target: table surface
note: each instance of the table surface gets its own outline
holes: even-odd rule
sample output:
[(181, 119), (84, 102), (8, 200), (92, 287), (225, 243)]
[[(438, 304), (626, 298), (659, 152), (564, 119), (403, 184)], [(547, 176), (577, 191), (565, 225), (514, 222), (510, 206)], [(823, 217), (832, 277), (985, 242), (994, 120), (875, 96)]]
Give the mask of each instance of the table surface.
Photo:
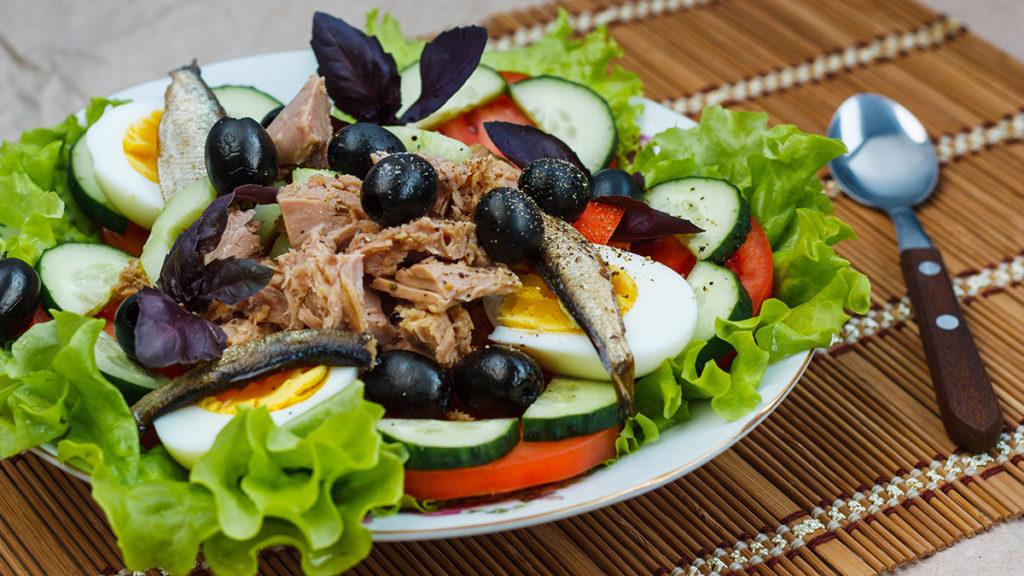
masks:
[[(194, 54), (202, 63), (249, 54), (304, 47), (308, 32), (310, 14), (323, 3), (306, 0), (233, 0), (212, 4), (195, 0), (154, 0), (147, 2), (100, 0), (92, 2), (39, 2), (35, 0), (4, 0), (3, 17), (5, 24), (0, 30), (0, 85), (4, 86), (4, 106), (0, 107), (0, 139), (10, 139), (26, 128), (54, 123), (93, 95), (101, 95), (158, 76), (160, 72), (180, 65), (180, 53)], [(1024, 560), (1024, 520), (1002, 525), (899, 571), (903, 576), (933, 576), (975, 573), (980, 560), (989, 574), (1019, 574)], [(352, 0), (329, 7), (333, 13), (359, 23), (366, 11), (376, 6), (397, 16), (409, 34), (425, 34), (458, 24), (482, 20), (494, 13), (541, 3), (534, 0), (432, 0), (427, 10), (421, 0)], [(954, 16), (979, 35), (1024, 60), (1024, 37), (1018, 33), (1024, 23), (1024, 3), (1017, 0), (922, 0), (926, 5)], [(267, 30), (273, 33), (253, 34), (222, 34), (233, 28), (240, 30)], [(46, 34), (60, 21), (60, 34)]]

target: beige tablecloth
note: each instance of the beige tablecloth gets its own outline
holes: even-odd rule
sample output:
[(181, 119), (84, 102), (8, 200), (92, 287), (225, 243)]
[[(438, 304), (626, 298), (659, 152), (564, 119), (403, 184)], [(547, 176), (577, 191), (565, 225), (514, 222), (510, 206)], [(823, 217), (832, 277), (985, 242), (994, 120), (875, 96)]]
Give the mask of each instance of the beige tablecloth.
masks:
[[(351, 0), (334, 2), (255, 0), (206, 1), (194, 0), (0, 0), (0, 139), (13, 139), (21, 130), (58, 121), (93, 95), (102, 95), (158, 76), (195, 56), (202, 63), (254, 53), (306, 47), (312, 10), (324, 10), (361, 24), (364, 12), (376, 6), (397, 16), (409, 34), (424, 34), (467, 22), (478, 22), (493, 13), (540, 3), (536, 0)], [(1005, 524), (901, 571), (904, 576), (950, 576), (977, 573), (982, 566), (988, 574), (1024, 574), (1024, 521)], [(1024, 60), (1024, 3), (1020, 0), (922, 0), (934, 8), (952, 14), (982, 36)]]

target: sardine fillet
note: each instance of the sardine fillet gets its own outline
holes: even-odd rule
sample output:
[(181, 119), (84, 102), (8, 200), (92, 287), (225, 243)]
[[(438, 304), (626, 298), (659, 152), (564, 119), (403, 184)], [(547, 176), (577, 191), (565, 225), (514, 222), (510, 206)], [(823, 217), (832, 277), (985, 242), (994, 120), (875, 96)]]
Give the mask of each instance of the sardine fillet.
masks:
[(165, 93), (165, 109), (159, 125), (159, 139), (158, 172), (162, 194), (165, 202), (183, 188), (207, 176), (205, 161), (205, 146), (207, 135), (216, 121), (225, 115), (216, 97), (202, 79), (198, 65), (194, 61), (189, 65), (169, 72), (172, 80)]

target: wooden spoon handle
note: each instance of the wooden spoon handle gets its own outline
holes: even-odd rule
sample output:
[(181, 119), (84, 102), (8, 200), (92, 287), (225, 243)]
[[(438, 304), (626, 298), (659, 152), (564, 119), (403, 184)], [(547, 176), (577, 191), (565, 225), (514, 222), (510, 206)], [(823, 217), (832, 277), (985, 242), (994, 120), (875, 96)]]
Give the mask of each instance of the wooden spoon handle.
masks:
[(997, 441), (1004, 422), (996, 397), (954, 292), (939, 250), (933, 247), (908, 249), (901, 251), (901, 267), (915, 312), (944, 425), (951, 439), (960, 447), (975, 452), (983, 452), (992, 448)]

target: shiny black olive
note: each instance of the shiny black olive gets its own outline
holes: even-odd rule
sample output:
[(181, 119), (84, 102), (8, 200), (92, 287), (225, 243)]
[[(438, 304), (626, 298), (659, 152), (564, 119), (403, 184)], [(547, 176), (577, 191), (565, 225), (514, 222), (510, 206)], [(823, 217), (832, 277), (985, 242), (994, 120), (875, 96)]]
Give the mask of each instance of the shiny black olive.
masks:
[(224, 117), (217, 121), (208, 134), (205, 147), (205, 164), (211, 182), (221, 196), (231, 192), (237, 187), (245, 184), (272, 185), (277, 173), (277, 154), (272, 140), (264, 128), (252, 118), (232, 118)]
[(118, 307), (115, 314), (114, 323), (114, 330), (116, 339), (123, 351), (131, 358), (135, 358), (135, 334), (140, 310), (139, 306), (138, 295), (134, 294), (124, 300)]
[(276, 118), (284, 108), (284, 105), (280, 105), (267, 112), (261, 120), (260, 123), (263, 128), (269, 128), (270, 125)]
[(533, 403), (544, 390), (545, 382), (541, 369), (529, 356), (515, 349), (499, 346), (488, 346), (473, 351), (461, 360), (454, 369), (453, 380), (455, 393), (472, 415), (485, 418), (518, 417)]
[(430, 358), (410, 351), (397, 350), (379, 353), (375, 367), (361, 377), (365, 384), (365, 397), (384, 406), (388, 417), (421, 418), (444, 419), (451, 408), (452, 396), (451, 381), (446, 371)]
[(34, 268), (19, 258), (0, 259), (0, 342), (14, 340), (28, 328), (39, 305), (40, 291), (40, 279)]
[(543, 223), (541, 211), (532, 200), (515, 188), (496, 188), (487, 193), (478, 203), (474, 213), (476, 228), (477, 240), (491, 259), (502, 263), (513, 264), (537, 254), (541, 247), (543, 232)]
[(622, 170), (609, 168), (601, 170), (594, 174), (591, 179), (590, 186), (593, 198), (612, 196), (624, 196), (642, 200), (644, 192), (633, 177), (627, 172)]
[(406, 147), (394, 134), (378, 125), (369, 123), (356, 123), (344, 127), (333, 136), (328, 148), (328, 161), (332, 170), (345, 174), (349, 174), (364, 179), (373, 165), (370, 155), (376, 152), (386, 152), (392, 154), (406, 152)]
[(384, 226), (392, 226), (404, 223), (425, 215), (435, 204), (438, 193), (438, 176), (432, 165), (422, 157), (409, 153), (398, 153), (386, 157), (371, 168), (362, 184), (361, 193), (361, 204), (364, 211), (371, 219)]
[(576, 166), (566, 161), (548, 158), (541, 158), (530, 163), (521, 174), (518, 182), (519, 188), (534, 200), (542, 210), (551, 215), (571, 222), (577, 219), (582, 213), (591, 197), (591, 193), (586, 175)]

